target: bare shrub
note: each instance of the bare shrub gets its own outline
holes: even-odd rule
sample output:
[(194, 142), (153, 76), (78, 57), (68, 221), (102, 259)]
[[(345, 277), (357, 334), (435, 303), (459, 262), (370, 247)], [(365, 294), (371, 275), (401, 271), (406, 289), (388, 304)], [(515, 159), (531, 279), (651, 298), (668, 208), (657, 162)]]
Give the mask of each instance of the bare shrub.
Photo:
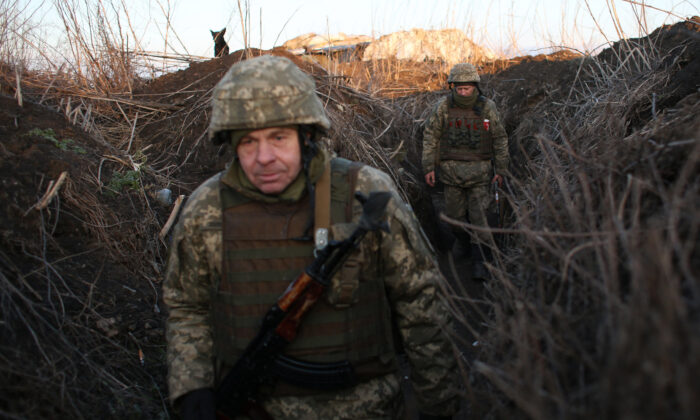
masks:
[(663, 110), (654, 108), (672, 93), (666, 88), (678, 65), (650, 45), (624, 41), (613, 50), (614, 57), (584, 59), (577, 82), (559, 103), (541, 102), (514, 133), (513, 139), (519, 147), (517, 172), (512, 176), (507, 198), (512, 208), (512, 228), (505, 230), (507, 247), (496, 255), (489, 284), (476, 321), (463, 318), (479, 340), (474, 362), (465, 362), (475, 373), (467, 380), (474, 410), (486, 418), (626, 418), (633, 419), (693, 418), (700, 409), (694, 396), (700, 392), (700, 380), (689, 373), (700, 368), (698, 260), (698, 223), (700, 144), (697, 116), (700, 109), (697, 93)]
[[(44, 258), (44, 269), (28, 274), (15, 265), (5, 251), (0, 253), (0, 302), (4, 325), (0, 329), (0, 379), (3, 385), (0, 400), (0, 414), (5, 418), (90, 418), (96, 416), (110, 418), (141, 413), (145, 419), (168, 412), (163, 404), (165, 394), (161, 382), (152, 377), (154, 369), (144, 369), (139, 366), (134, 342), (108, 336), (107, 328), (114, 327), (114, 318), (106, 318), (97, 311), (99, 301), (107, 301), (107, 297), (95, 289), (93, 284), (74, 278), (75, 272), (63, 264), (51, 264)], [(153, 411), (154, 401), (157, 411)]]
[[(164, 383), (164, 338), (143, 330), (141, 319), (153, 315), (152, 332), (157, 332), (158, 291), (156, 285), (166, 249), (158, 238), (161, 221), (150, 203), (151, 185), (167, 185), (157, 162), (149, 162), (142, 149), (133, 147), (137, 121), (144, 121), (168, 108), (132, 99), (132, 91), (140, 82), (140, 69), (133, 59), (133, 46), (127, 45), (129, 27), (111, 14), (118, 6), (100, 1), (94, 4), (65, 1), (54, 2), (63, 20), (71, 55), (64, 60), (34, 33), (30, 9), (17, 2), (0, 0), (0, 91), (60, 111), (72, 125), (91, 133), (100, 146), (90, 143), (90, 152), (102, 153), (85, 172), (73, 174), (50, 207), (40, 211), (31, 209), (14, 223), (38, 228), (12, 237), (3, 236), (0, 257), (0, 418), (68, 418), (106, 417), (159, 418), (168, 416)], [(140, 172), (138, 188), (111, 199), (105, 194), (109, 177), (125, 170)], [(138, 303), (144, 294), (149, 312), (139, 313)], [(46, 59), (43, 66), (31, 61), (34, 53)], [(138, 354), (143, 351), (154, 357), (142, 364)], [(21, 197), (31, 199), (31, 192), (25, 191)], [(50, 168), (37, 168), (42, 174)], [(14, 203), (27, 209), (26, 203)], [(133, 299), (122, 299), (130, 293)]]

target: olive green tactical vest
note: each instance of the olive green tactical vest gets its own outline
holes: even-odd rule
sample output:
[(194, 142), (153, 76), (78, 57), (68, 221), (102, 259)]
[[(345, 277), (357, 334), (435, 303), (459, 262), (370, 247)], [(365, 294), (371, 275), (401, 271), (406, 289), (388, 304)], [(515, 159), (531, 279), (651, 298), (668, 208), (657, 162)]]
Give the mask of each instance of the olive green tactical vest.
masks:
[(492, 138), (489, 125), (473, 108), (466, 109), (457, 107), (449, 107), (447, 118), (443, 127), (442, 134), (440, 141), (440, 160), (452, 160), (473, 161), (488, 160), (492, 158)]
[[(248, 344), (257, 333), (263, 316), (287, 287), (313, 259), (313, 241), (304, 235), (312, 211), (308, 193), (300, 202), (267, 204), (248, 200), (223, 184), (221, 191), (223, 211), (223, 270), (221, 283), (212, 298), (211, 314), (216, 354), (225, 364), (233, 365)], [(296, 338), (285, 350), (284, 355), (305, 361), (327, 363), (347, 360), (352, 363), (359, 378), (367, 378), (394, 371), (396, 367), (390, 310), (382, 276), (378, 273), (370, 276), (362, 267), (377, 267), (378, 251), (372, 255), (357, 248), (334, 278), (325, 294), (305, 316)], [(331, 161), (331, 239), (341, 240), (350, 235), (356, 224), (347, 223), (352, 220), (354, 183), (361, 164), (337, 158)], [(362, 242), (375, 239), (373, 234), (368, 234)]]

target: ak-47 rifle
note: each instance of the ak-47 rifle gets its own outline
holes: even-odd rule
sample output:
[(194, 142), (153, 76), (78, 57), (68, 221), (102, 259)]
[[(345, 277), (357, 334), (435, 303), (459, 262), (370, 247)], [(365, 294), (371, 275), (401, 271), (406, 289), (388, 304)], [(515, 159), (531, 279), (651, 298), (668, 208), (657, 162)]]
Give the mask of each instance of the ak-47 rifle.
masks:
[(388, 232), (388, 226), (384, 219), (385, 210), (391, 196), (390, 192), (372, 192), (368, 197), (358, 192), (354, 195), (363, 205), (363, 212), (357, 227), (350, 237), (342, 241), (331, 241), (321, 250), (316, 251), (314, 260), (287, 288), (263, 317), (261, 329), (223, 380), (215, 392), (217, 415), (218, 420), (232, 419), (237, 415), (253, 411), (264, 417), (267, 413), (261, 413), (256, 400), (260, 386), (274, 382), (280, 365), (284, 369), (295, 369), (294, 360), (281, 355), (282, 350), (295, 338), (302, 318), (321, 296), (335, 273), (368, 232), (381, 229)]

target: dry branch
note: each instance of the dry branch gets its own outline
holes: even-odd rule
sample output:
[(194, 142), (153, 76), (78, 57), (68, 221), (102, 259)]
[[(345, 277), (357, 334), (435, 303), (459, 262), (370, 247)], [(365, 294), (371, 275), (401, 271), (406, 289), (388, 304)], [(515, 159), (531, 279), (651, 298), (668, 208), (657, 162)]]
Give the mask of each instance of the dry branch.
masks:
[(30, 210), (34, 208), (38, 210), (42, 210), (48, 206), (49, 204), (58, 193), (58, 191), (63, 184), (67, 178), (69, 172), (64, 171), (60, 175), (57, 181), (51, 180), (44, 195), (40, 199), (37, 203), (25, 212), (25, 217), (29, 212)]
[(162, 242), (169, 232), (176, 220), (179, 213), (180, 207), (182, 206), (185, 196), (180, 194), (176, 200), (173, 208), (171, 212), (167, 221), (159, 233), (159, 237)]

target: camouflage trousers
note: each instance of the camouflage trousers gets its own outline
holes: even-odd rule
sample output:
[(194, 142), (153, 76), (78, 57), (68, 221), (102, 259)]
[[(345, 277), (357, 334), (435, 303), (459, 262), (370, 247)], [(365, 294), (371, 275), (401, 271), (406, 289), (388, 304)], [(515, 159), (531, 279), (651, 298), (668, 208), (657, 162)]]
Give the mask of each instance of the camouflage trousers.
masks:
[[(467, 188), (458, 187), (453, 185), (444, 185), (445, 208), (446, 215), (451, 218), (461, 221), (469, 220), (469, 223), (480, 226), (488, 226), (487, 215), (488, 210), (491, 203), (491, 197), (488, 183), (474, 185)], [(471, 231), (471, 242), (475, 244), (479, 242), (484, 242), (488, 243), (490, 240), (490, 232)], [(458, 238), (464, 237), (464, 229), (457, 227), (452, 228)]]
[[(403, 404), (399, 378), (397, 374), (393, 373), (367, 381), (347, 390), (322, 393), (316, 395), (306, 396), (271, 397), (264, 401), (263, 405), (265, 409), (274, 419), (323, 420), (328, 419), (349, 420), (353, 419), (380, 420), (388, 420), (400, 418), (403, 410)], [(236, 420), (248, 419), (246, 417), (236, 417)]]

